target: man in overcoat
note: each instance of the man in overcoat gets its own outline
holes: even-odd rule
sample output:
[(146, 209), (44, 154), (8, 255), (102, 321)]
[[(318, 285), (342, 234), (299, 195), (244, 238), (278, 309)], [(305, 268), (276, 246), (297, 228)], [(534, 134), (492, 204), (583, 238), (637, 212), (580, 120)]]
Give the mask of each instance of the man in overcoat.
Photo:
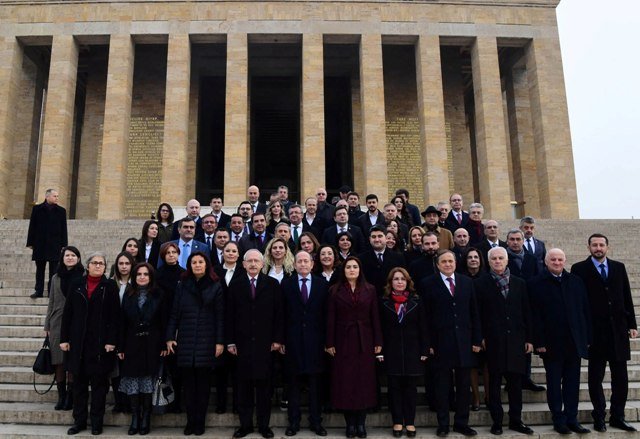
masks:
[(456, 404), (453, 430), (467, 436), (473, 436), (478, 433), (468, 426), (470, 399), (470, 370), (475, 364), (474, 352), (479, 352), (482, 338), (473, 282), (470, 278), (455, 272), (456, 266), (455, 254), (450, 250), (443, 250), (436, 258), (437, 273), (420, 282), (419, 291), (424, 300), (426, 310), (430, 344), (432, 352), (435, 371), (435, 393), (438, 423), (437, 435), (443, 437), (449, 433), (449, 398), (451, 371), (455, 371)]
[(253, 409), (255, 400), (258, 429), (263, 438), (271, 438), (275, 435), (269, 426), (271, 403), (270, 379), (272, 372), (272, 351), (279, 351), (283, 343), (283, 324), (282, 293), (279, 283), (274, 279), (261, 273), (264, 262), (262, 254), (258, 250), (250, 249), (244, 254), (243, 263), (247, 275), (232, 280), (229, 286), (227, 315), (228, 351), (237, 357), (238, 403), (240, 426), (234, 433), (234, 438), (241, 438), (253, 432)]
[(588, 429), (582, 426), (577, 419), (578, 410), (581, 358), (588, 358), (588, 347), (591, 343), (592, 335), (589, 306), (586, 289), (581, 279), (565, 270), (566, 256), (560, 248), (549, 249), (545, 258), (546, 271), (541, 275), (528, 281), (528, 285), (533, 313), (535, 351), (542, 357), (546, 373), (547, 389), (547, 402), (551, 412), (555, 431), (561, 434), (580, 433), (589, 433)]
[(286, 436), (294, 436), (300, 429), (301, 412), (300, 408), (301, 402), (300, 398), (301, 388), (304, 381), (308, 382), (309, 394), (309, 415), (310, 429), (320, 436), (326, 436), (327, 432), (322, 425), (319, 387), (325, 362), (326, 308), (329, 288), (323, 278), (311, 274), (313, 259), (309, 253), (300, 250), (295, 257), (296, 274), (282, 281), (285, 322), (285, 364), (287, 368), (289, 380), (288, 391), (288, 426), (285, 432)]
[(526, 369), (526, 354), (533, 351), (530, 308), (526, 285), (524, 280), (512, 274), (508, 267), (508, 258), (507, 251), (501, 247), (489, 249), (488, 256), (490, 271), (474, 281), (489, 374), (488, 393), (489, 408), (493, 422), (490, 432), (497, 435), (502, 434), (503, 411), (501, 397), (502, 378), (505, 377), (508, 386), (509, 406), (509, 428), (524, 434), (533, 434), (533, 430), (524, 424), (521, 417), (522, 407), (522, 382)]
[(36, 264), (36, 276), (35, 291), (30, 297), (34, 299), (43, 297), (45, 269), (48, 262), (49, 268), (49, 285), (58, 265), (61, 249), (68, 245), (66, 215), (66, 210), (58, 205), (59, 195), (55, 189), (47, 189), (45, 193), (45, 201), (33, 207), (30, 219), (26, 246), (32, 249), (32, 259)]
[(572, 265), (571, 273), (581, 278), (586, 286), (592, 318), (593, 342), (589, 348), (588, 378), (589, 392), (594, 409), (592, 413), (595, 431), (606, 432), (605, 417), (606, 401), (602, 385), (607, 362), (611, 371), (611, 384), (612, 388), (609, 425), (628, 431), (636, 431), (635, 427), (625, 421), (624, 415), (628, 389), (627, 363), (630, 359), (630, 345), (629, 338), (637, 338), (637, 327), (629, 280), (624, 264), (607, 258), (608, 246), (608, 238), (601, 234), (593, 234), (588, 238), (589, 257), (585, 260)]

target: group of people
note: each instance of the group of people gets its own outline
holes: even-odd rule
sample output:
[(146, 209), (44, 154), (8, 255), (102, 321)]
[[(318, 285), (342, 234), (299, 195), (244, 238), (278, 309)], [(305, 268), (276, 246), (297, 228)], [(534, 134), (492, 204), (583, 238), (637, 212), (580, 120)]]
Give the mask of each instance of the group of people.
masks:
[[(607, 362), (611, 370), (612, 389), (609, 426), (635, 432), (624, 416), (628, 384), (629, 339), (638, 335), (626, 266), (607, 257), (608, 237), (595, 233), (588, 238), (589, 256), (566, 271), (566, 256), (560, 248), (545, 249), (545, 243), (535, 237), (535, 219), (527, 217), (501, 241), (498, 221), (483, 219), (483, 206), (473, 202), (465, 212), (460, 194), (421, 211), (409, 202), (409, 193), (402, 188), (380, 211), (376, 194), (367, 194), (365, 211), (360, 206), (360, 195), (345, 186), (333, 205), (322, 187), (302, 205), (288, 200), (288, 189), (282, 185), (268, 204), (261, 202), (259, 188), (251, 186), (235, 214), (225, 214), (221, 197), (211, 199), (211, 212), (201, 216), (198, 200), (187, 202), (187, 216), (175, 222), (171, 205), (162, 202), (155, 218), (144, 222), (140, 238), (127, 239), (108, 273), (106, 256), (99, 252), (89, 254), (84, 268), (77, 248), (64, 244), (58, 256), (59, 265), (49, 285), (49, 307), (45, 328), (52, 341), (59, 395), (56, 409), (73, 409), (74, 422), (69, 435), (85, 430), (90, 416), (92, 433), (100, 435), (110, 379), (115, 391), (117, 410), (131, 409), (130, 435), (149, 433), (154, 379), (161, 365), (172, 373), (175, 394), (174, 411), (187, 410), (186, 435), (203, 433), (212, 384), (216, 386), (216, 413), (226, 412), (229, 382), (240, 424), (233, 437), (240, 438), (254, 432), (254, 407), (258, 432), (267, 439), (274, 436), (269, 422), (275, 386), (282, 387), (281, 405), (288, 410), (287, 436), (295, 436), (302, 426), (301, 392), (307, 388), (309, 428), (319, 436), (327, 436), (321, 417), (327, 407), (344, 413), (347, 438), (366, 438), (366, 413), (380, 406), (380, 383), (386, 379), (393, 437), (416, 437), (415, 420), (418, 386), (423, 380), (428, 404), (437, 414), (437, 436), (447, 436), (450, 428), (449, 410), (454, 410), (453, 430), (469, 437), (478, 434), (469, 425), (469, 412), (479, 407), (478, 375), (484, 376), (485, 401), (493, 421), (491, 434), (503, 434), (502, 384), (505, 380), (509, 403), (509, 429), (530, 435), (535, 432), (522, 421), (522, 390), (545, 391), (531, 380), (531, 353), (544, 359), (547, 399), (555, 430), (561, 434), (590, 432), (577, 421), (581, 359), (589, 359), (588, 380), (595, 431), (606, 431), (606, 405), (602, 384)], [(33, 208), (51, 213), (58, 204), (49, 191), (44, 204)], [(86, 411), (91, 384), (91, 410)]]

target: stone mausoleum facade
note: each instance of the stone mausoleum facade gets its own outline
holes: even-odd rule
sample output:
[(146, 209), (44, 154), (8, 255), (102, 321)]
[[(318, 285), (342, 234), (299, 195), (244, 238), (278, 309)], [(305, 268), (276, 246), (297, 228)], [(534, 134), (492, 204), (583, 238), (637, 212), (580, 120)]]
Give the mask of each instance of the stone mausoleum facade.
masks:
[(244, 199), (248, 184), (259, 184), (264, 196), (281, 184), (289, 185), (293, 199), (302, 200), (323, 185), (333, 194), (341, 184), (349, 184), (362, 195), (376, 193), (385, 202), (396, 187), (408, 188), (413, 202), (422, 206), (447, 198), (454, 191), (462, 194), (466, 204), (474, 200), (484, 203), (487, 217), (504, 218), (526, 214), (544, 218), (570, 219), (579, 217), (562, 63), (555, 9), (559, 0), (344, 0), (216, 1), (0, 0), (0, 186), (0, 215), (23, 219), (48, 187), (57, 188), (72, 217), (107, 219), (148, 217), (161, 200), (178, 206), (195, 196), (206, 205), (212, 195), (223, 195), (225, 205), (235, 205)]

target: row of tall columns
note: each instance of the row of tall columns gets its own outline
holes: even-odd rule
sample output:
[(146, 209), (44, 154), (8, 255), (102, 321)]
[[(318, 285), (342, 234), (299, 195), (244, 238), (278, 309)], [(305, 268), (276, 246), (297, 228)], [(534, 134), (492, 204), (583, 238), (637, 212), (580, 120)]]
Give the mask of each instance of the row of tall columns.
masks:
[[(533, 148), (526, 152), (527, 159), (534, 155), (537, 163), (535, 182), (520, 181), (521, 185), (538, 184), (541, 217), (574, 218), (578, 216), (574, 171), (558, 36), (530, 41), (526, 48), (526, 81), (529, 93)], [(508, 148), (496, 38), (481, 36), (474, 41), (471, 52), (475, 106), (476, 141), (480, 197), (488, 217), (509, 218), (511, 214)], [(102, 145), (98, 175), (98, 219), (124, 218), (127, 170), (127, 155), (132, 96), (135, 45), (130, 35), (112, 35), (110, 41)], [(56, 187), (64, 196), (70, 192), (73, 157), (72, 137), (78, 58), (78, 44), (72, 35), (55, 35), (53, 40), (38, 182), (38, 195), (48, 187)], [(170, 34), (168, 41), (162, 187), (161, 200), (180, 205), (193, 195), (188, 191), (190, 175), (181, 171), (189, 161), (189, 112), (191, 65), (190, 38), (185, 34)], [(418, 105), (421, 130), (425, 199), (431, 202), (444, 198), (456, 188), (450, 188), (439, 36), (425, 35), (419, 37), (416, 47)], [(361, 192), (377, 194), (380, 199), (388, 199), (384, 92), (383, 87), (382, 38), (380, 34), (363, 34), (360, 45), (360, 104), (361, 136), (364, 147), (354, 152), (354, 168), (364, 176)], [(244, 33), (227, 34), (224, 191), (226, 204), (233, 205), (244, 199), (249, 179), (248, 74), (248, 35)], [(324, 94), (323, 35), (306, 33), (302, 38), (301, 167), (302, 197), (307, 196), (325, 182), (324, 133)], [(7, 185), (15, 126), (15, 105), (23, 51), (16, 38), (2, 38), (0, 42), (0, 137), (0, 184)], [(0, 196), (0, 213), (6, 212), (6, 198)], [(521, 77), (518, 92), (524, 93)]]

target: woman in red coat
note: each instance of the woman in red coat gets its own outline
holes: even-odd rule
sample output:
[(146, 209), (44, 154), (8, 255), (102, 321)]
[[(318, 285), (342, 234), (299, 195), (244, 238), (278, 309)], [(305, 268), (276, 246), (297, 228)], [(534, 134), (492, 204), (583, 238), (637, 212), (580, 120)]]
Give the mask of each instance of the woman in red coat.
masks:
[(377, 402), (376, 389), (375, 356), (382, 351), (382, 337), (375, 288), (366, 282), (361, 267), (361, 263), (358, 258), (351, 256), (344, 261), (342, 280), (331, 288), (328, 304), (327, 351), (333, 358), (331, 381), (331, 399), (333, 407), (344, 412), (346, 424), (346, 435), (349, 439), (354, 437), (365, 438), (367, 434), (365, 428), (366, 409), (375, 407)]

